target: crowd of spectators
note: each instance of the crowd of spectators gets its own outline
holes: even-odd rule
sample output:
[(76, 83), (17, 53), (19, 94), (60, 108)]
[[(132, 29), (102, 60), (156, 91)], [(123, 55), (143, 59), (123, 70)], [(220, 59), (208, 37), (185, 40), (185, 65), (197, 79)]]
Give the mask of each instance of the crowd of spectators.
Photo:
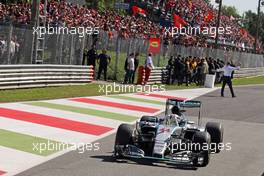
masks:
[[(161, 26), (143, 18), (144, 17), (138, 17), (126, 15), (126, 16), (119, 15), (117, 12), (107, 10), (103, 12), (99, 13), (96, 9), (89, 9), (85, 7), (77, 5), (73, 5), (62, 0), (63, 1), (50, 0), (52, 1), (48, 1), (46, 19), (46, 23), (52, 26), (57, 26), (76, 27), (81, 26), (98, 27), (106, 31), (111, 32), (115, 31), (120, 32), (121, 35), (126, 38), (132, 37), (145, 38), (152, 34), (157, 35), (161, 30)], [(29, 24), (31, 19), (31, 6), (29, 3), (13, 4), (4, 4), (0, 3), (0, 22), (11, 22), (21, 24)], [(44, 5), (42, 2), (40, 5), (40, 15), (44, 15)]]
[[(174, 13), (178, 15), (185, 20), (188, 24), (188, 26), (197, 27), (216, 27), (217, 23), (218, 11), (212, 5), (207, 3), (203, 0), (141, 0), (141, 2), (149, 4), (154, 7), (149, 9), (162, 9), (166, 15), (172, 16)], [(220, 26), (225, 28), (228, 27), (232, 30), (231, 34), (225, 33), (219, 35), (219, 43), (222, 44), (222, 48), (225, 49), (229, 47), (229, 49), (235, 49), (241, 51), (253, 51), (255, 39), (245, 30), (240, 26), (237, 20), (232, 16), (227, 16), (223, 14), (221, 16), (221, 22)], [(187, 35), (183, 36), (179, 36), (177, 42), (184, 45), (189, 46), (214, 47), (214, 41), (216, 36), (210, 35), (200, 35), (196, 36), (192, 35)], [(205, 21), (209, 14), (211, 14), (212, 19), (206, 22)], [(173, 43), (174, 38), (169, 40)], [(259, 52), (264, 51), (259, 49)]]
[[(185, 35), (174, 38), (164, 35), (164, 28), (160, 25), (151, 21), (144, 17), (129, 15), (120, 15), (116, 12), (107, 10), (100, 12), (95, 9), (89, 9), (83, 6), (75, 5), (68, 3), (64, 0), (59, 1), (55, 0), (48, 1), (47, 9), (46, 21), (49, 25), (73, 27), (80, 26), (98, 27), (108, 32), (110, 37), (112, 37), (114, 30), (121, 36), (125, 38), (134, 37), (146, 39), (152, 36), (162, 36), (166, 44), (172, 43), (190, 46), (213, 47), (213, 43), (214, 37), (207, 35)], [(195, 27), (204, 25), (204, 21), (210, 12), (214, 17), (207, 23), (208, 27), (216, 26), (217, 10), (203, 0), (140, 0), (149, 3), (154, 7), (150, 9), (163, 8), (166, 14), (171, 14), (171, 19), (173, 18), (172, 14), (177, 14), (187, 22), (189, 26)], [(230, 27), (232, 31), (232, 34), (225, 34), (218, 36), (223, 47), (228, 46), (243, 51), (247, 51), (250, 47), (253, 51), (254, 42), (254, 38), (246, 32), (240, 32), (244, 31), (233, 18), (223, 15), (221, 17), (221, 26), (226, 27)], [(31, 3), (5, 4), (0, 3), (0, 22), (11, 22), (25, 25), (30, 24), (31, 18)], [(44, 5), (42, 1), (40, 4), (40, 14), (44, 16)]]
[(216, 75), (216, 83), (220, 83), (222, 77), (221, 72), (218, 72), (218, 69), (222, 68), (225, 64), (222, 60), (218, 59), (214, 59), (210, 57), (209, 58), (203, 57), (195, 57), (191, 56), (187, 57), (183, 57), (180, 55), (173, 57), (172, 55), (170, 59), (169, 59), (167, 67), (168, 71), (167, 76), (168, 74), (167, 84), (173, 84), (177, 82), (179, 86), (185, 82), (187, 87), (189, 84), (194, 83), (197, 85), (204, 85), (206, 75), (209, 74)]

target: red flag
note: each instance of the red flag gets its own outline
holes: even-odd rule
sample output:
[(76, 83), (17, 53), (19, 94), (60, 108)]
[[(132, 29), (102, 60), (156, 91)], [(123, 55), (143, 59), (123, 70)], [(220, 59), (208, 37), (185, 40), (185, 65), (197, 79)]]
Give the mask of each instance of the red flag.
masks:
[(214, 18), (214, 14), (213, 11), (208, 11), (210, 12), (206, 15), (208, 16), (205, 16), (204, 21), (205, 24), (208, 24), (210, 22), (212, 22), (210, 21)]
[(180, 28), (188, 24), (186, 21), (179, 16), (175, 14), (173, 15), (174, 19), (174, 25), (175, 27)]
[(132, 6), (132, 9), (133, 15), (139, 14), (144, 15), (146, 15), (146, 11), (141, 8), (136, 6)]
[(248, 33), (246, 29), (242, 28), (240, 29), (240, 33), (243, 37), (247, 37), (248, 35)]
[(149, 38), (149, 52), (155, 54), (160, 52), (160, 45), (161, 47), (160, 42), (161, 44), (160, 38)]

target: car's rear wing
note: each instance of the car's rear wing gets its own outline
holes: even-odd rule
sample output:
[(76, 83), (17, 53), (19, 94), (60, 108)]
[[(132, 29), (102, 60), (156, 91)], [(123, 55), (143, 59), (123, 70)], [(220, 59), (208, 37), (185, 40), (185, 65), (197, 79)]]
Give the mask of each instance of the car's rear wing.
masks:
[(170, 108), (168, 107), (173, 106), (178, 106), (180, 108), (199, 108), (198, 123), (198, 125), (200, 125), (201, 117), (201, 108), (202, 104), (201, 101), (190, 100), (174, 99), (167, 99), (166, 104), (165, 116), (167, 116), (169, 113)]
[(175, 106), (176, 105), (180, 108), (200, 108), (202, 103), (199, 101), (192, 100), (188, 100), (172, 99), (168, 99), (166, 104)]

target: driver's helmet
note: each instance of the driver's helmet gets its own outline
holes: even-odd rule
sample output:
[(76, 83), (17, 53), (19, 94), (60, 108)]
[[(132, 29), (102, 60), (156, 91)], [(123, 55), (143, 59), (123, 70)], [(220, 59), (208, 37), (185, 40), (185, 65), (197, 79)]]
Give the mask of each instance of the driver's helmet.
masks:
[(172, 114), (175, 114), (179, 116), (183, 116), (182, 115), (178, 106), (176, 105), (174, 106), (173, 106), (171, 110)]
[(181, 118), (176, 114), (172, 114), (170, 115), (169, 116), (169, 124), (174, 126), (178, 126), (179, 122), (179, 118)]
[(170, 115), (169, 116), (169, 123), (170, 125), (183, 127), (184, 126), (186, 121), (185, 120), (182, 116), (178, 116), (177, 114), (172, 114)]

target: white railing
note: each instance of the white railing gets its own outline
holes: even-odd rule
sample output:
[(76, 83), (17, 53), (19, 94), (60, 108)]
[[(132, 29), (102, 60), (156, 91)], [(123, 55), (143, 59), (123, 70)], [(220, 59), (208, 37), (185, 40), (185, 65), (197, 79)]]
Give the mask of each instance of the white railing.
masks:
[(64, 65), (0, 65), (0, 89), (28, 88), (38, 87), (55, 86), (67, 85), (80, 84), (85, 84), (90, 83), (93, 79), (94, 70), (92, 66), (86, 66)]

